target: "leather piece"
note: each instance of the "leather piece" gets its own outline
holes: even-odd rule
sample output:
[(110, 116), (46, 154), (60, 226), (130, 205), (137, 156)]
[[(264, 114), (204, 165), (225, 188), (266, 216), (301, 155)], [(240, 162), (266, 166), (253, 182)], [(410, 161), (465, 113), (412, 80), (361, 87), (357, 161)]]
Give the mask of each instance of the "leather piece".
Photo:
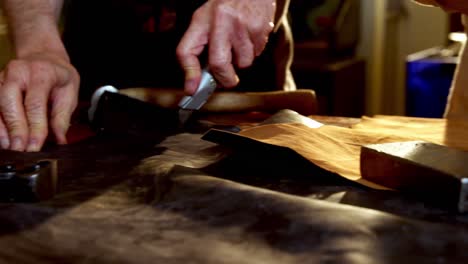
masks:
[(302, 115), (295, 111), (288, 109), (284, 109), (279, 111), (262, 122), (258, 125), (274, 124), (283, 123), (301, 123), (311, 128), (317, 128), (324, 125), (311, 119), (303, 115)]
[[(455, 249), (466, 243), (468, 234), (464, 231), (460, 233), (457, 228), (411, 220), (367, 209), (340, 205), (273, 192), (211, 177), (197, 171), (181, 167), (175, 167), (168, 176), (163, 194), (158, 199), (158, 206), (182, 214), (186, 217), (205, 224), (218, 230), (212, 239), (236, 252), (233, 262), (255, 263), (260, 260), (270, 263), (298, 263), (313, 259), (320, 263), (327, 261), (339, 263), (391, 263), (395, 261), (411, 261), (432, 262), (432, 260), (454, 262), (463, 261), (467, 256), (465, 251)], [(224, 252), (214, 251), (209, 254), (211, 258), (224, 259)], [(248, 256), (249, 248), (256, 251), (255, 256)], [(454, 243), (458, 246), (449, 250), (447, 245)], [(199, 206), (208, 203), (209, 207)], [(215, 245), (208, 241), (208, 245)]]
[(337, 173), (345, 178), (359, 183), (372, 188), (384, 190), (389, 189), (382, 186), (378, 185), (361, 178), (359, 168), (359, 154), (360, 146), (357, 142), (362, 144), (366, 144), (367, 135), (358, 137), (353, 133), (345, 133), (350, 131), (349, 129), (330, 126), (324, 126), (318, 129), (313, 129), (298, 123), (292, 123), (290, 124), (279, 124), (260, 126), (253, 129), (248, 129), (236, 134), (214, 129), (207, 132), (203, 137), (206, 140), (229, 146), (237, 149), (257, 151), (262, 149), (269, 149), (277, 154), (282, 156), (289, 155), (298, 155), (323, 168), (333, 173)]
[(360, 150), (362, 145), (420, 140), (448, 146), (468, 151), (468, 139), (464, 136), (468, 128), (468, 122), (452, 120), (399, 117), (379, 116), (374, 118), (365, 117), (361, 123), (355, 125), (351, 128), (346, 128), (326, 125), (319, 128), (311, 128), (300, 123), (269, 124), (245, 129), (236, 134), (216, 130), (212, 130), (204, 135), (204, 139), (238, 148), (248, 148), (254, 145), (256, 149), (264, 147), (279, 149), (283, 148), (283, 152), (287, 151), (297, 153), (311, 162), (326, 170), (340, 175), (345, 178), (375, 189), (389, 189), (384, 186), (376, 184), (361, 177), (360, 168)]
[[(288, 263), (318, 262), (347, 263), (386, 263), (405, 262), (426, 263), (437, 262), (460, 263), (466, 262), (468, 255), (465, 249), (468, 244), (468, 216), (453, 215), (391, 192), (376, 192), (344, 180), (297, 159), (285, 160), (273, 153), (264, 156), (249, 152), (230, 153), (226, 148), (200, 139), (200, 134), (184, 134), (156, 137), (151, 140), (127, 136), (95, 138), (66, 147), (50, 148), (41, 153), (19, 153), (0, 151), (2, 159), (23, 160), (44, 157), (60, 157), (59, 165), (62, 187), (54, 200), (37, 204), (0, 204), (0, 246), (6, 250), (0, 251), (0, 261), (14, 263), (72, 262), (127, 263)], [(364, 208), (374, 208), (388, 213)]]
[(468, 243), (468, 215), (457, 215), (396, 193), (372, 190), (321, 169), (299, 155), (280, 154), (260, 144), (261, 153), (248, 149), (233, 152), (225, 147), (200, 139), (200, 134), (183, 133), (172, 136), (160, 131), (147, 136), (103, 134), (68, 146), (47, 146), (41, 153), (23, 153), (0, 151), (0, 160), (17, 162), (48, 158), (58, 158), (59, 191), (53, 200), (34, 204), (0, 204), (0, 246), (6, 250), (0, 251), (0, 261), (14, 263), (72, 262), (127, 263), (292, 263), (313, 262), (358, 263), (433, 262), (464, 263), (468, 258), (465, 248)]

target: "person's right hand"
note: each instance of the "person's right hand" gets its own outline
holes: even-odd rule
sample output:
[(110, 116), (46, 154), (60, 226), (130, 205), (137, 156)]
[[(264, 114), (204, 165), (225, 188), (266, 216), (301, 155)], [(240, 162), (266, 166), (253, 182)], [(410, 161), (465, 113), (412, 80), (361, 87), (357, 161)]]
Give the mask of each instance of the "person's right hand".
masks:
[(234, 67), (246, 68), (252, 65), (256, 57), (262, 53), (266, 46), (271, 32), (273, 31), (277, 0), (209, 0), (200, 7), (194, 13), (189, 27), (183, 36), (177, 48), (176, 53), (180, 64), (185, 73), (185, 80), (184, 89), (189, 96), (195, 93), (200, 82), (202, 68), (198, 57), (206, 48), (208, 52), (208, 68), (221, 87), (234, 88), (239, 82), (239, 78)]
[(37, 54), (10, 61), (0, 74), (0, 148), (18, 151), (39, 151), (42, 147), (50, 129), (53, 133), (58, 144), (66, 144), (66, 133), (69, 126), (72, 113), (76, 107), (78, 99), (79, 75), (75, 68), (65, 59), (52, 55)]

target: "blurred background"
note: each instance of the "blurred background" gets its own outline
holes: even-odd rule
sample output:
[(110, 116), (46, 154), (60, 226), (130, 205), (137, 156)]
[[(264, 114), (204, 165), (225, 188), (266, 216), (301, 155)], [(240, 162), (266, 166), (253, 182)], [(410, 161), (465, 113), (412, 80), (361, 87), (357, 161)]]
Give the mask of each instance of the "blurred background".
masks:
[[(450, 33), (463, 31), (460, 14), (448, 14), (437, 8), (430, 8), (418, 5), (408, 0), (326, 0), (318, 1), (292, 0), (290, 13), (296, 44), (293, 70), (299, 88), (311, 88), (317, 91), (322, 114), (353, 116), (380, 114), (390, 114), (432, 117), (441, 117), (443, 112), (461, 44), (449, 39)], [(458, 33), (459, 38), (464, 33)]]
[(0, 67), (3, 68), (5, 64), (12, 55), (11, 46), (7, 34), (7, 27), (6, 22), (3, 15), (2, 9), (0, 7)]
[[(320, 114), (344, 116), (356, 116), (378, 114), (389, 114), (434, 117), (441, 117), (457, 60), (458, 52), (465, 36), (463, 33), (451, 34), (462, 31), (459, 14), (448, 14), (439, 9), (420, 6), (408, 0), (291, 0), (289, 17), (292, 25), (295, 42), (295, 57), (293, 65), (293, 73), (299, 89), (314, 89), (319, 97)], [(0, 64), (2, 68), (12, 55), (11, 45), (8, 40), (5, 22), (0, 8)]]

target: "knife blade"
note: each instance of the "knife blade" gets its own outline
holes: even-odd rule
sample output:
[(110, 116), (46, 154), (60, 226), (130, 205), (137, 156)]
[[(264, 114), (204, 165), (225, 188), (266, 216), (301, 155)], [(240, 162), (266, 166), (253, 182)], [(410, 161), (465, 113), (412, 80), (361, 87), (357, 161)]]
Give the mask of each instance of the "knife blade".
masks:
[(196, 92), (191, 96), (184, 96), (178, 104), (179, 108), (178, 114), (179, 116), (179, 122), (180, 126), (184, 126), (190, 118), (195, 111), (200, 109), (208, 100), (213, 93), (217, 86), (217, 84), (213, 76), (206, 69), (202, 71), (200, 84)]

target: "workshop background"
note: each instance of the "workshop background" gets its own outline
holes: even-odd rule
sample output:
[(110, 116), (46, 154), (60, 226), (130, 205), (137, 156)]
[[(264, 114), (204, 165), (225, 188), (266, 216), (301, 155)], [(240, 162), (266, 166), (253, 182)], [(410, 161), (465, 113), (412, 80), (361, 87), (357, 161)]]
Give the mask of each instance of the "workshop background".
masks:
[[(312, 89), (316, 91), (319, 100), (320, 114), (343, 116), (356, 116), (376, 114), (390, 114), (433, 117), (441, 117), (456, 61), (457, 52), (460, 45), (449, 39), (450, 33), (462, 30), (459, 15), (446, 13), (439, 9), (420, 6), (408, 0), (323, 0), (319, 1), (291, 0), (290, 15), (295, 41), (295, 59), (293, 65), (293, 73), (299, 88)], [(0, 9), (0, 64), (2, 68), (12, 55), (11, 45), (8, 40), (5, 20)]]

